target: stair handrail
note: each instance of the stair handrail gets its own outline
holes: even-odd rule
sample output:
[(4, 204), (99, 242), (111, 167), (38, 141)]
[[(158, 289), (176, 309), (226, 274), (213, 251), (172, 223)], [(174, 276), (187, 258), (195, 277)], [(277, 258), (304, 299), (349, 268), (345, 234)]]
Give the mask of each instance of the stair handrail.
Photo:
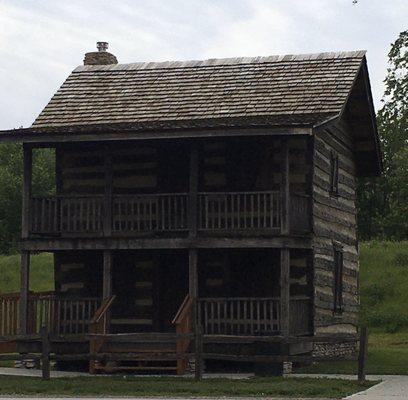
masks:
[[(176, 334), (182, 336), (177, 338), (176, 346), (176, 350), (179, 354), (183, 353), (187, 351), (190, 344), (190, 339), (186, 338), (181, 335), (190, 334), (192, 330), (192, 314), (193, 308), (195, 303), (193, 297), (187, 294), (171, 323), (176, 326)], [(177, 374), (181, 375), (186, 371), (188, 364), (187, 360), (183, 358), (177, 360)]]
[[(96, 310), (94, 315), (89, 324), (89, 334), (107, 334), (107, 314), (112, 304), (116, 297), (116, 295), (111, 295), (111, 296), (104, 298), (99, 308)], [(105, 338), (94, 338), (90, 337), (89, 342), (89, 348), (91, 354), (100, 352), (102, 347), (105, 342)], [(95, 373), (98, 363), (96, 360), (91, 359), (89, 362), (89, 371), (91, 374)]]
[(172, 324), (177, 325), (181, 324), (185, 319), (185, 318), (191, 314), (191, 310), (193, 306), (193, 301), (192, 297), (188, 294), (187, 294), (172, 321)]
[[(116, 297), (116, 295), (112, 295), (104, 299), (103, 300), (99, 308), (96, 310), (94, 315), (89, 324), (89, 333), (106, 333), (106, 317), (109, 310), (112, 304)], [(98, 328), (102, 327), (102, 331), (103, 332)], [(100, 325), (102, 321), (102, 326)]]

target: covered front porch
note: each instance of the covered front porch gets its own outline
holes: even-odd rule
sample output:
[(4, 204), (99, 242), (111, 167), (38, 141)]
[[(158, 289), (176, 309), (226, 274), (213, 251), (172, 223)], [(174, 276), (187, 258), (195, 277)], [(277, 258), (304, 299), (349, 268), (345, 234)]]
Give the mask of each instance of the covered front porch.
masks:
[(57, 335), (84, 335), (91, 333), (174, 332), (181, 329), (191, 331), (198, 328), (205, 334), (244, 335), (304, 335), (312, 332), (310, 317), (311, 298), (310, 255), (308, 250), (268, 249), (258, 249), (174, 250), (148, 250), (126, 251), (68, 251), (55, 253), (55, 292), (33, 293), (29, 291), (29, 274), (30, 254), (26, 251), (22, 253), (21, 291), (17, 294), (7, 294), (0, 297), (0, 336), (38, 333), (42, 326), (47, 326), (51, 333)]

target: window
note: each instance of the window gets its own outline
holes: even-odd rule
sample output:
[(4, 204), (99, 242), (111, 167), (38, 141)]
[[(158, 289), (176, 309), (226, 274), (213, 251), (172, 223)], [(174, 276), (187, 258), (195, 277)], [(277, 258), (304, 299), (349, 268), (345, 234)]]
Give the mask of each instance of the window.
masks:
[(343, 304), (343, 254), (341, 249), (335, 247), (334, 252), (334, 313), (341, 313)]
[(338, 195), (338, 191), (339, 171), (339, 159), (338, 154), (333, 151), (331, 152), (330, 161), (330, 194), (334, 195)]

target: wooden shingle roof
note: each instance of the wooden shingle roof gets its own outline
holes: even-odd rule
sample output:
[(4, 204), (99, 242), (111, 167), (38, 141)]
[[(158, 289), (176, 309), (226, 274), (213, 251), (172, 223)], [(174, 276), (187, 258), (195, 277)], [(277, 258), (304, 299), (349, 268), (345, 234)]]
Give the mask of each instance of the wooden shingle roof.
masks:
[(81, 125), (127, 123), (158, 126), (189, 125), (196, 121), (205, 126), (205, 121), (221, 121), (225, 124), (242, 121), (253, 122), (257, 120), (283, 125), (313, 125), (340, 114), (344, 106), (365, 56), (365, 51), (247, 58), (219, 59), (200, 61), (81, 66), (73, 71), (35, 121), (31, 127), (36, 128)]

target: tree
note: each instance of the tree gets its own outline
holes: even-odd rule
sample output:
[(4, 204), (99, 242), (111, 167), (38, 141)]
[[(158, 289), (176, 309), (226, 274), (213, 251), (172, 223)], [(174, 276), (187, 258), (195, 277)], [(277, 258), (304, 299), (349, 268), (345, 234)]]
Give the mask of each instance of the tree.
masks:
[[(13, 143), (3, 143), (0, 147), (0, 253), (12, 253), (17, 247), (18, 242), (21, 235), (21, 229), (22, 171), (23, 167), (22, 158), (22, 145)], [(55, 159), (53, 152), (48, 149), (38, 149), (33, 152), (33, 171), (32, 190), (34, 194), (43, 195), (51, 194), (54, 191), (55, 181), (54, 167)]]
[(363, 179), (359, 182), (357, 203), (359, 211), (359, 233), (361, 238), (368, 239), (375, 237), (384, 237), (392, 239), (404, 239), (408, 238), (408, 137), (408, 31), (403, 31), (392, 45), (389, 54), (389, 66), (385, 83), (386, 87), (383, 100), (383, 106), (377, 114), (377, 121), (383, 153), (384, 169), (383, 177), (375, 180), (369, 179)]

